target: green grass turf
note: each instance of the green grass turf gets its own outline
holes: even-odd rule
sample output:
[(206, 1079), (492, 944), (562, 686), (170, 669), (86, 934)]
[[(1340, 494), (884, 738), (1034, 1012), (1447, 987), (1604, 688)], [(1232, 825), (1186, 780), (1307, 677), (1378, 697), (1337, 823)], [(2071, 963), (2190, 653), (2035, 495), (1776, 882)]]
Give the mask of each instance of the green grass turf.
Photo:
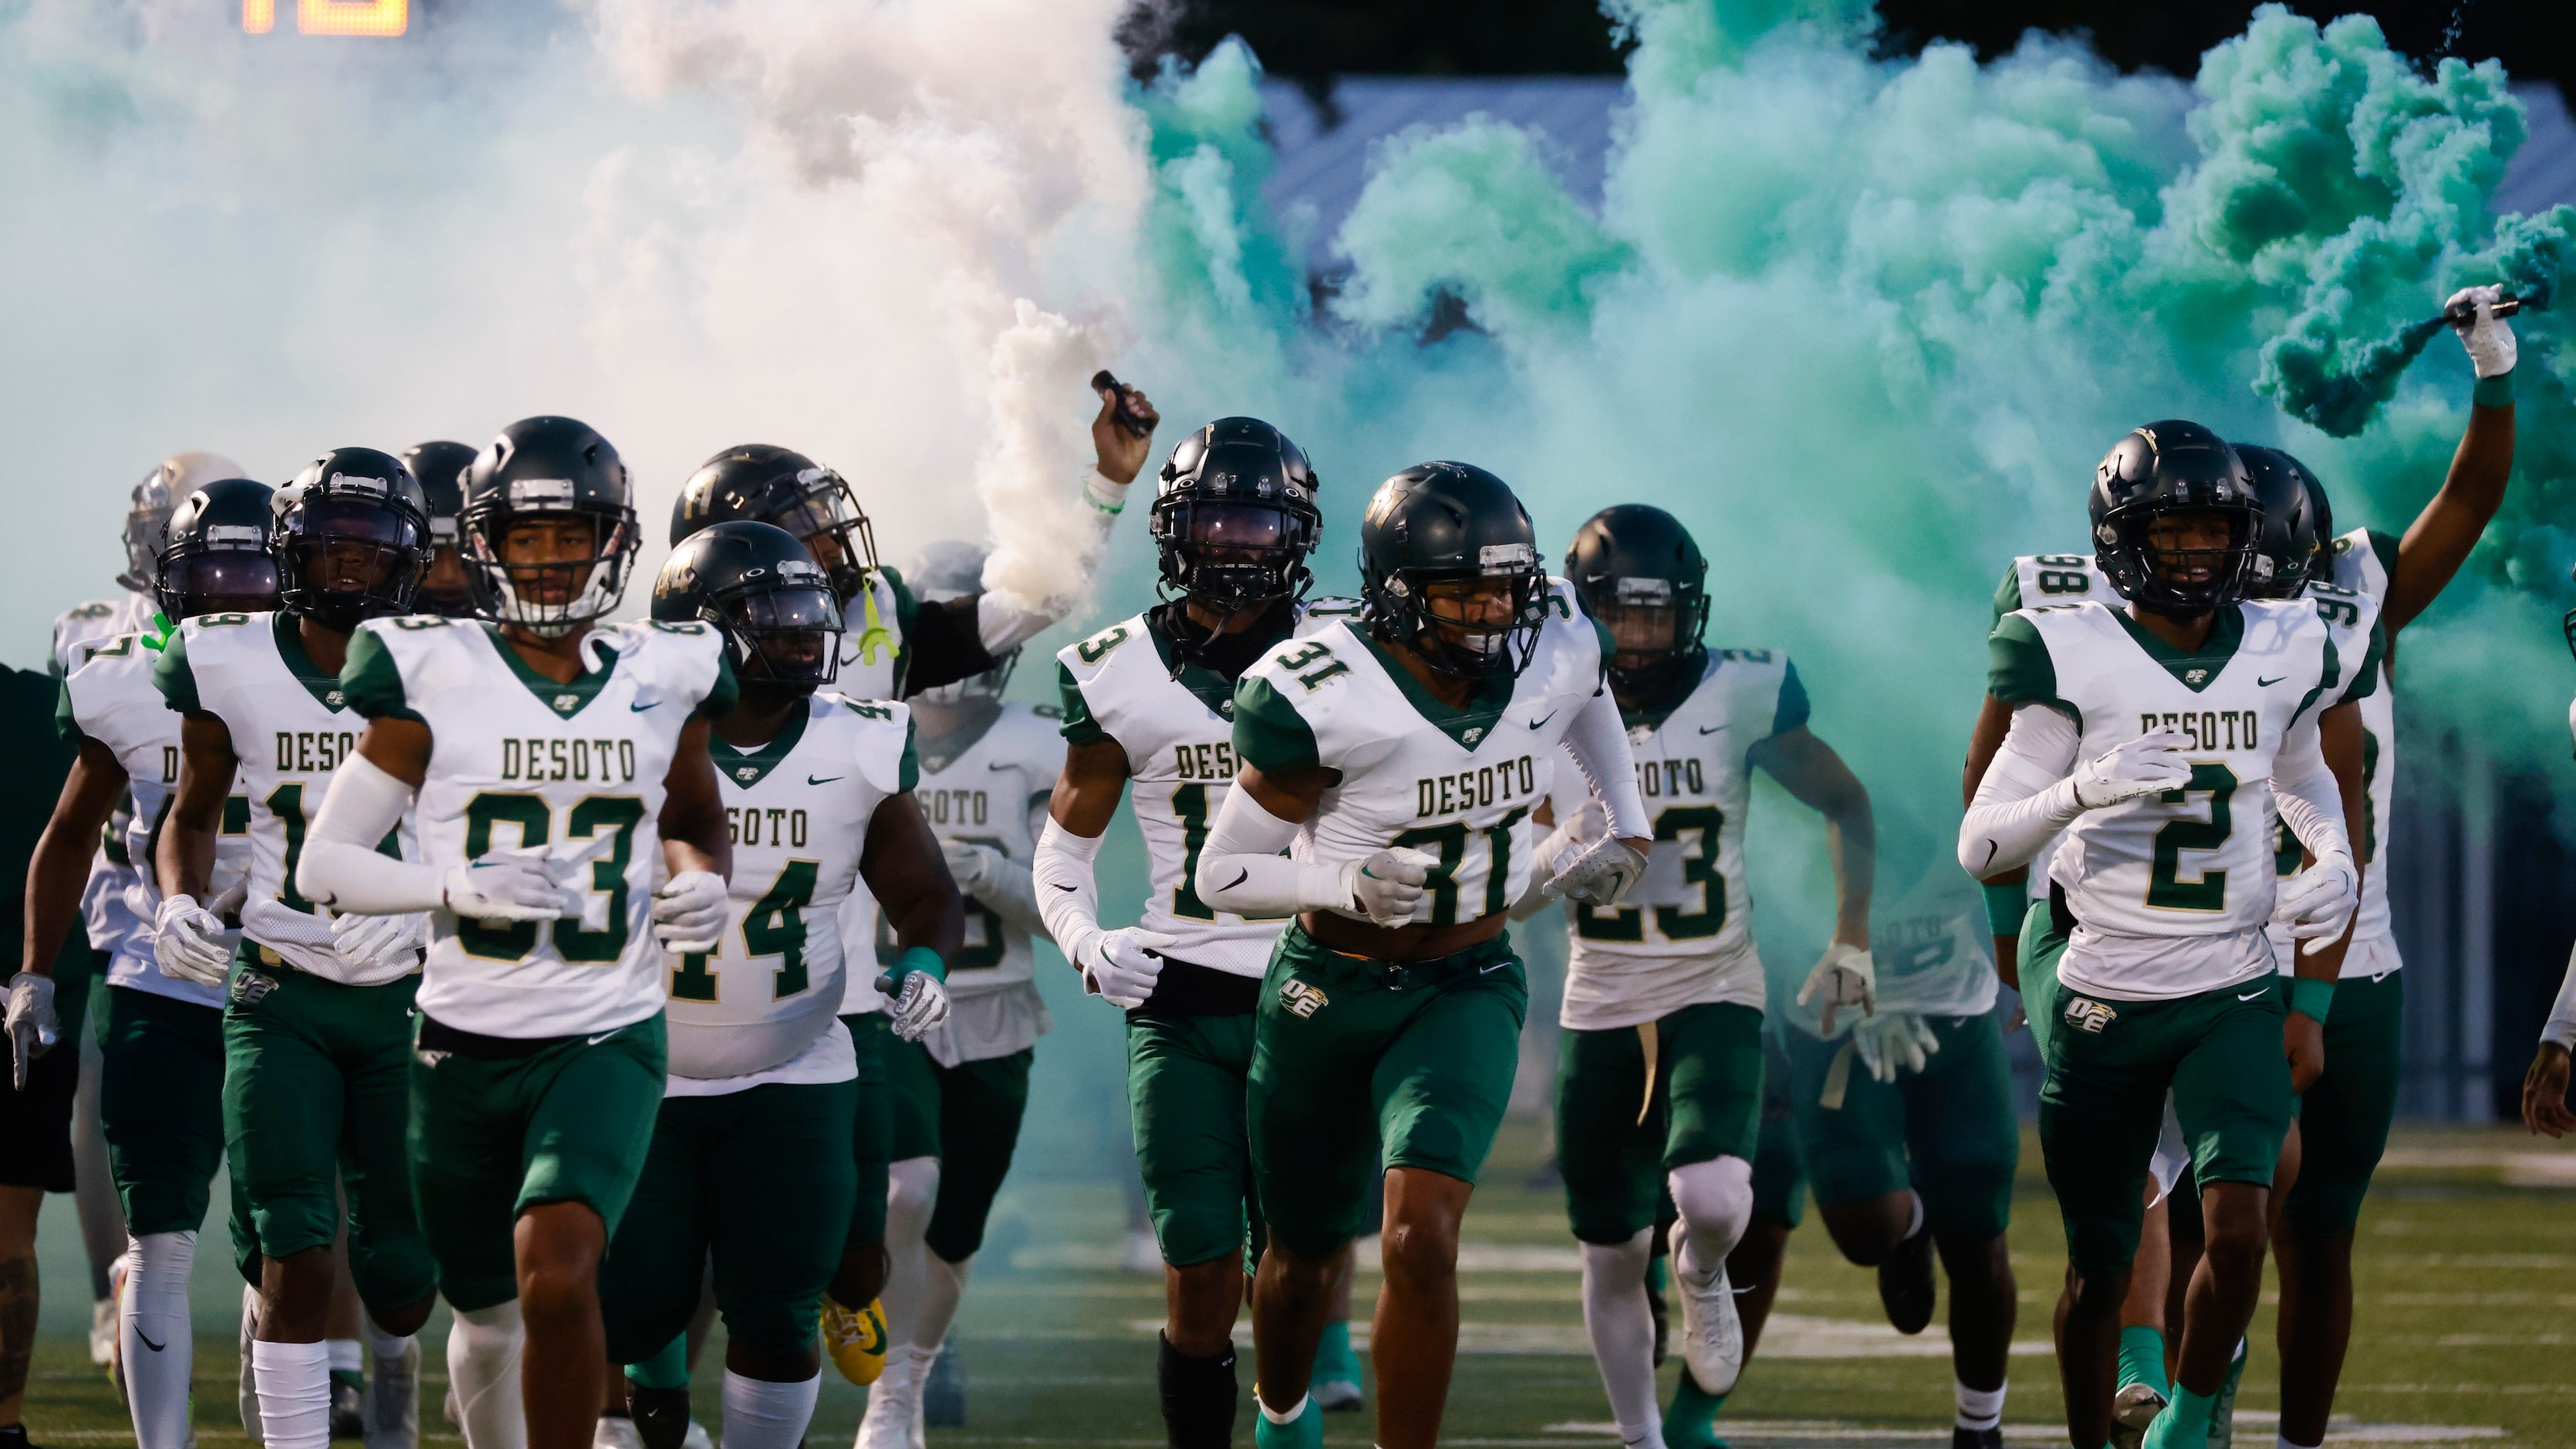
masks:
[[(2338, 1412), (2344, 1442), (2470, 1442), (2539, 1446), (2576, 1444), (2576, 1314), (2576, 1151), (2499, 1130), (2399, 1132), (2360, 1227), (2360, 1318)], [(1024, 1180), (1007, 1188), (958, 1328), (971, 1388), (966, 1428), (931, 1432), (933, 1445), (1161, 1444), (1152, 1378), (1160, 1282), (1114, 1269), (1121, 1197), (1109, 1186)], [(1550, 1426), (1602, 1424), (1608, 1417), (1582, 1338), (1572, 1250), (1556, 1191), (1526, 1186), (1544, 1150), (1534, 1124), (1512, 1124), (1466, 1222), (1475, 1264), (1463, 1279), (1464, 1344), (1445, 1431), (1452, 1442), (1498, 1446), (1598, 1445), (1610, 1436)], [(1794, 1240), (1774, 1324), (1725, 1417), (1735, 1443), (1947, 1444), (1951, 1377), (1937, 1342), (1928, 1356), (1850, 1356), (1901, 1346), (1880, 1321), (1871, 1274), (1841, 1263), (1811, 1215)], [(37, 1444), (125, 1442), (124, 1415), (85, 1355), (83, 1271), (67, 1201), (55, 1199), (42, 1240), (48, 1299), (26, 1414)], [(2006, 1426), (2015, 1441), (2064, 1443), (2047, 1324), (2064, 1260), (2054, 1209), (2027, 1144), (2012, 1236), (2023, 1305)], [(199, 1438), (209, 1445), (240, 1441), (232, 1406), (237, 1290), (219, 1221), (210, 1223), (196, 1284)], [(2242, 1395), (2239, 1445), (2268, 1446), (2277, 1398), (2268, 1295)], [(828, 1371), (811, 1445), (848, 1444), (863, 1397)], [(424, 1414), (433, 1444), (452, 1436), (437, 1414), (444, 1362), (431, 1342)], [(700, 1417), (715, 1420), (718, 1347), (697, 1374)], [(1368, 1415), (1331, 1418), (1328, 1443), (1367, 1445)], [(1377, 1281), (1371, 1271), (1360, 1280), (1362, 1316)], [(1249, 1444), (1249, 1356), (1244, 1422), (1237, 1444)]]

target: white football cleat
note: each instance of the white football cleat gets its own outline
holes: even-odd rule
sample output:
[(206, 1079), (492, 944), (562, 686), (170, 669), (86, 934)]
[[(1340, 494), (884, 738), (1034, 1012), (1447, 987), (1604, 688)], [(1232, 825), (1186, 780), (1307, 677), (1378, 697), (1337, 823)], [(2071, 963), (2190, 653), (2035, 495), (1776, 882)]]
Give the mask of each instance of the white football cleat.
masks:
[(93, 1303), (93, 1317), (89, 1337), (89, 1354), (94, 1367), (107, 1369), (114, 1361), (118, 1346), (119, 1319), (117, 1298), (112, 1294)]
[(867, 1407), (855, 1441), (855, 1449), (912, 1449), (921, 1433), (922, 1390), (930, 1355), (909, 1343), (896, 1345), (887, 1351), (883, 1368), (876, 1381), (869, 1386)]
[(640, 1434), (630, 1417), (603, 1415), (596, 1422), (592, 1449), (644, 1449)]
[(2111, 1442), (2115, 1449), (2139, 1449), (2148, 1426), (2167, 1404), (2167, 1397), (2145, 1383), (2131, 1383), (2120, 1388), (2116, 1395), (2113, 1409)]
[(1703, 1279), (1694, 1272), (1686, 1254), (1687, 1224), (1676, 1220), (1669, 1237), (1670, 1276), (1681, 1305), (1681, 1349), (1693, 1380), (1706, 1395), (1715, 1396), (1729, 1393), (1741, 1373), (1744, 1347), (1742, 1327), (1723, 1262)]
[(708, 1430), (692, 1418), (684, 1434), (682, 1449), (714, 1449), (714, 1442)]

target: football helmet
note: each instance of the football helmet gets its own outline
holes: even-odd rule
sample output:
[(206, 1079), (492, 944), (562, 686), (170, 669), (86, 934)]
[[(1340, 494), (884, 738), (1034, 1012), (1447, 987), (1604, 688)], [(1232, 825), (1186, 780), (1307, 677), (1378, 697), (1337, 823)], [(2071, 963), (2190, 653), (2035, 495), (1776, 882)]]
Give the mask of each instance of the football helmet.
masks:
[(742, 519), (771, 523), (799, 539), (831, 578), (834, 590), (844, 602), (856, 596), (878, 563), (871, 522), (841, 475), (792, 450), (765, 443), (731, 447), (710, 458), (685, 482), (674, 508), (670, 537), (674, 547), (694, 532), (721, 522)]
[[(2117, 594), (2147, 610), (2172, 617), (2197, 617), (2243, 596), (2263, 519), (2252, 481), (2233, 447), (2204, 426), (2184, 420), (2165, 420), (2139, 427), (2117, 443), (2101, 462), (2087, 501), (2098, 565)], [(2215, 515), (2226, 526), (2227, 542), (2213, 549), (2156, 549), (2150, 537), (2158, 521), (2186, 513)]]
[[(1458, 462), (1438, 461), (1417, 464), (1384, 481), (1374, 493), (1363, 516), (1359, 553), (1365, 621), (1380, 640), (1405, 646), (1439, 671), (1464, 679), (1516, 677), (1533, 655), (1548, 605), (1548, 579), (1541, 567), (1531, 519), (1507, 484), (1482, 468)], [(1469, 620), (1437, 607), (1440, 596), (1464, 585), (1504, 584), (1508, 603), (1504, 618)]]
[(1608, 666), (1615, 690), (1632, 698), (1657, 699), (1680, 678), (1696, 678), (1705, 650), (1703, 638), (1710, 607), (1706, 586), (1707, 561), (1689, 532), (1671, 514), (1648, 504), (1620, 504), (1602, 510), (1578, 528), (1562, 569), (1589, 613), (1618, 637), (1624, 625), (1640, 636), (1634, 645), (1622, 639)]
[(1324, 523), (1315, 496), (1319, 481), (1302, 450), (1271, 424), (1247, 416), (1217, 419), (1181, 439), (1160, 471), (1149, 526), (1158, 554), (1161, 589), (1227, 615), (1301, 595), (1311, 580), (1306, 560), (1316, 547)]
[[(916, 598), (928, 602), (941, 602), (981, 593), (986, 550), (978, 545), (956, 540), (943, 540), (925, 546), (905, 575)], [(915, 691), (912, 697), (936, 705), (955, 705), (976, 700), (1000, 702), (1021, 653), (1017, 645), (995, 657), (997, 662), (986, 671), (943, 685)]]
[(339, 448), (318, 458), (272, 495), (273, 547), (278, 565), (280, 607), (338, 632), (351, 632), (362, 619), (407, 613), (430, 559), (426, 495), (400, 459), (371, 448)]
[[(538, 416), (509, 424), (464, 472), (460, 535), (477, 614), (523, 628), (541, 638), (561, 638), (612, 611), (622, 598), (640, 540), (629, 475), (613, 445), (586, 424), (566, 417)], [(540, 562), (512, 563), (503, 554), (510, 528), (534, 520), (587, 521), (592, 535), (586, 554)]]
[(232, 460), (210, 452), (188, 451), (169, 456), (131, 490), (129, 506), (121, 534), (128, 565), (116, 578), (121, 586), (138, 593), (153, 592), (159, 561), (170, 542), (168, 526), (173, 510), (194, 491), (208, 483), (241, 477), (245, 470)]
[(270, 546), (274, 517), (271, 488), (248, 479), (213, 480), (186, 495), (168, 517), (169, 542), (154, 564), (154, 594), (164, 617), (172, 623), (205, 613), (266, 611), (278, 607), (279, 570)]
[(421, 442), (401, 455), (426, 497), (432, 554), (412, 606), (419, 612), (459, 618), (475, 615), (473, 597), (461, 553), (460, 517), (463, 505), (462, 475), (475, 457), (475, 449), (460, 442), (442, 441)]
[(803, 694), (832, 681), (837, 673), (842, 616), (829, 580), (802, 543), (775, 525), (736, 519), (694, 533), (679, 543), (656, 577), (650, 617), (667, 623), (702, 618), (723, 632), (735, 674), (744, 684), (779, 684)]
[(2280, 599), (2297, 598), (2312, 579), (2324, 577), (2331, 568), (2330, 535), (2319, 533), (2319, 505), (2325, 490), (2303, 463), (2284, 451), (2261, 445), (2235, 444), (2237, 452), (2253, 482), (2262, 522), (2244, 593), (2249, 597)]

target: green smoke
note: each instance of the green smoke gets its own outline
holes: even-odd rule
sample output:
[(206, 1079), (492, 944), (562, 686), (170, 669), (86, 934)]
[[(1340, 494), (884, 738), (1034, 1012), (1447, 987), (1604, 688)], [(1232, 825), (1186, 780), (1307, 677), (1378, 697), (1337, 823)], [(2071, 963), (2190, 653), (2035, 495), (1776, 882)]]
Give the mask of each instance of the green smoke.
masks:
[[(1553, 551), (1594, 508), (1636, 498), (1680, 514), (1712, 556), (1713, 642), (1789, 648), (1817, 699), (1816, 724), (1870, 783), (1899, 854), (1932, 858), (1955, 816), (1959, 760), (1981, 690), (1984, 611), (1997, 573), (2012, 554), (2084, 548), (2083, 494), (2096, 459), (2132, 425), (2178, 415), (2298, 453), (2330, 484), (2340, 524), (2402, 529), (2440, 482), (2467, 410), (2470, 374), (2458, 346), (2419, 327), (2458, 286), (2497, 281), (2532, 303), (2520, 318), (2520, 463), (2509, 503), (2473, 567), (2409, 643), (2407, 670), (2441, 690), (2423, 698), (2536, 759), (2558, 732), (2557, 682), (2534, 693), (2572, 543), (2554, 520), (2576, 475), (2576, 427), (2548, 304), (2576, 246), (2576, 210), (2497, 218), (2488, 201), (2526, 127), (2500, 64), (2444, 60), (2427, 78), (2360, 15), (2320, 26), (2273, 5), (2207, 57), (2193, 82), (2121, 76), (2075, 42), (2036, 36), (1989, 65), (1948, 44), (1903, 61), (1872, 58), (1872, 17), (1835, 3), (1609, 0), (1610, 18), (1638, 41), (1597, 215), (1557, 182), (1544, 140), (1487, 118), (1392, 140), (1339, 234), (1312, 238), (1256, 206), (1258, 151), (1243, 144), (1257, 66), (1237, 47), (1149, 90), (1165, 235), (1150, 289), (1181, 340), (1148, 334), (1138, 371), (1190, 379), (1157, 394), (1171, 416), (1265, 409), (1305, 443), (1328, 479), (1328, 564), (1342, 570), (1358, 503), (1373, 480), (1426, 456), (1467, 457), (1516, 483)], [(1318, 316), (1293, 282), (1299, 249), (1348, 273)], [(1424, 346), (1419, 326), (1440, 297), (1460, 300), (1477, 329)], [(1809, 894), (1815, 877), (1802, 857), (1770, 868)]]

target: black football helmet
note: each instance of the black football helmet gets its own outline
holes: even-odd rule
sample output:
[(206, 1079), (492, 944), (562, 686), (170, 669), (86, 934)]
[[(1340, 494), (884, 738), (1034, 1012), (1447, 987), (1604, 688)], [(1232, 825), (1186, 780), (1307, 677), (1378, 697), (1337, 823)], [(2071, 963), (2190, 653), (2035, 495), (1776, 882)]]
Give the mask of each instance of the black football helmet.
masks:
[(2311, 580), (2327, 576), (2331, 566), (2331, 535), (2319, 533), (2319, 505), (2325, 490), (2303, 463), (2284, 451), (2261, 445), (2235, 444), (2235, 448), (2253, 482), (2263, 521), (2244, 592), (2248, 597), (2280, 599), (2298, 598)]
[[(1528, 665), (1546, 615), (1548, 587), (1529, 516), (1507, 484), (1481, 467), (1436, 460), (1411, 467), (1381, 483), (1364, 512), (1359, 550), (1365, 621), (1380, 640), (1403, 645), (1441, 672), (1468, 679), (1512, 678)], [(1469, 621), (1434, 614), (1432, 591), (1441, 585), (1501, 581), (1509, 589), (1509, 615), (1501, 622)]]
[(154, 592), (163, 616), (172, 623), (205, 613), (268, 611), (278, 607), (279, 569), (270, 545), (273, 526), (272, 489), (246, 478), (211, 481), (183, 498), (168, 518), (168, 544), (156, 562)]
[(209, 483), (241, 477), (244, 470), (230, 459), (207, 452), (189, 451), (170, 456), (133, 487), (121, 536), (128, 566), (117, 577), (117, 583), (136, 593), (153, 592), (159, 562), (170, 541), (168, 525), (174, 509), (195, 490)]
[[(2262, 518), (2251, 477), (2233, 448), (2209, 429), (2185, 420), (2165, 420), (2142, 426), (2121, 440), (2101, 461), (2088, 503), (2098, 564), (2118, 594), (2152, 612), (2175, 617), (2197, 617), (2240, 598), (2251, 574)], [(2227, 524), (2228, 543), (2213, 549), (2159, 551), (2149, 540), (2157, 520), (2184, 513), (2216, 514)]]
[(1664, 510), (1646, 504), (1621, 504), (1602, 510), (1581, 526), (1568, 550), (1563, 571), (1590, 614), (1617, 633), (1622, 619), (1661, 614), (1666, 631), (1662, 645), (1621, 646), (1608, 664), (1615, 690), (1633, 698), (1658, 698), (1681, 677), (1695, 678), (1706, 651), (1702, 640), (1711, 605), (1706, 590), (1707, 561), (1693, 538), (1678, 520)]
[(416, 611), (456, 618), (473, 617), (476, 608), (461, 551), (462, 476), (475, 457), (475, 449), (460, 442), (442, 441), (421, 442), (401, 455), (426, 497), (432, 555), (412, 604)]
[(1324, 524), (1315, 497), (1319, 481), (1302, 450), (1271, 424), (1247, 416), (1217, 419), (1180, 440), (1160, 472), (1149, 527), (1158, 552), (1161, 589), (1227, 615), (1301, 595), (1311, 580), (1306, 560), (1316, 547)]
[(426, 495), (400, 459), (371, 448), (339, 448), (318, 458), (272, 495), (273, 549), (278, 561), (279, 607), (345, 634), (365, 618), (407, 613), (430, 559)]
[(736, 676), (746, 684), (776, 684), (804, 694), (835, 679), (843, 624), (839, 604), (827, 576), (801, 542), (777, 526), (736, 519), (695, 532), (679, 543), (660, 571), (652, 592), (651, 617), (662, 622), (704, 619), (723, 631)]
[(675, 504), (671, 528), (673, 547), (698, 530), (726, 521), (746, 519), (774, 524), (800, 540), (832, 579), (834, 591), (845, 601), (855, 598), (878, 563), (871, 522), (842, 476), (793, 450), (768, 444), (749, 444), (726, 449), (707, 460), (685, 483)]
[[(541, 638), (560, 638), (614, 610), (622, 597), (640, 540), (628, 473), (613, 445), (586, 424), (566, 417), (538, 416), (512, 423), (474, 459), (463, 478), (462, 549), (478, 615), (524, 628)], [(591, 525), (593, 539), (585, 556), (540, 564), (509, 564), (501, 552), (511, 526), (534, 518), (583, 520)]]

